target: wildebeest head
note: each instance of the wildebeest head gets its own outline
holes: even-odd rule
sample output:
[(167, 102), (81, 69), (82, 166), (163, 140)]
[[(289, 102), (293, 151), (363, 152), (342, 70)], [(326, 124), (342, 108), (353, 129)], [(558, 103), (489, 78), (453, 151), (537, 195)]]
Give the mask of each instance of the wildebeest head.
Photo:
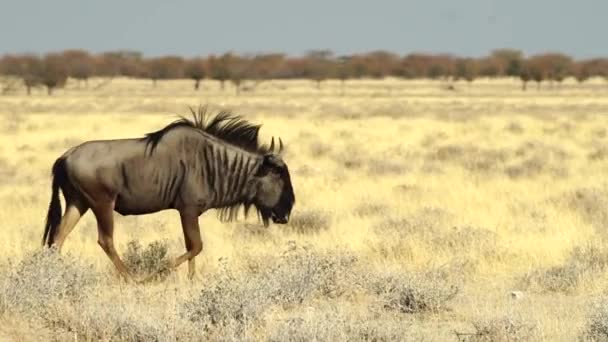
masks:
[(270, 152), (264, 155), (262, 163), (254, 178), (254, 197), (252, 201), (261, 215), (264, 225), (268, 225), (270, 218), (274, 223), (281, 224), (287, 224), (291, 211), (295, 202), (295, 197), (288, 168), (281, 156), (282, 148), (282, 143), (280, 140), (280, 147), (278, 153), (274, 153), (274, 138), (270, 148)]

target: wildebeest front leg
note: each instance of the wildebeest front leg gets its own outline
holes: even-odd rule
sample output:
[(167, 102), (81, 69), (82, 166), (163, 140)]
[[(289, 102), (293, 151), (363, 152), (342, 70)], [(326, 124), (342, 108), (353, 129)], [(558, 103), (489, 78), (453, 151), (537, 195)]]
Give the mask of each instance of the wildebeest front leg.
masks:
[(180, 213), (181, 222), (184, 234), (185, 245), (187, 250), (187, 252), (175, 259), (172, 263), (172, 267), (176, 268), (188, 259), (188, 275), (191, 280), (195, 274), (195, 257), (201, 252), (203, 247), (198, 220), (198, 211), (194, 210), (181, 210)]
[(98, 243), (116, 267), (121, 276), (122, 276), (128, 281), (133, 281), (132, 277), (128, 270), (116, 252), (113, 241), (113, 231), (114, 227), (113, 222), (113, 215), (114, 201), (111, 202), (98, 204), (92, 208), (97, 220), (98, 226)]

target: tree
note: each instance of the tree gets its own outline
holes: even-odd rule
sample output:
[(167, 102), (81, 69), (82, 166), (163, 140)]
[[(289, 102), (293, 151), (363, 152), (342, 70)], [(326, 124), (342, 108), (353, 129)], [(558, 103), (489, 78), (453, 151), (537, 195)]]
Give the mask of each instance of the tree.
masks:
[(221, 90), (225, 90), (225, 81), (229, 79), (230, 75), (228, 67), (227, 62), (230, 57), (230, 54), (225, 54), (219, 58), (213, 55), (208, 58), (208, 68), (211, 78), (220, 82)]
[(498, 67), (497, 76), (502, 76), (519, 77), (523, 61), (523, 54), (520, 50), (508, 49), (497, 49), (493, 50), (489, 58), (493, 59)]
[(352, 77), (353, 73), (353, 70), (351, 62), (351, 57), (347, 56), (343, 56), (338, 58), (338, 65), (336, 69), (336, 76), (341, 82), (341, 95), (345, 95), (345, 81)]
[(279, 53), (272, 53), (268, 54), (261, 54), (253, 56), (249, 61), (249, 67), (248, 76), (257, 81), (265, 80), (269, 79), (286, 77), (288, 73), (286, 69), (287, 66), (286, 61), (286, 55)]
[(93, 59), (89, 54), (89, 53), (83, 50), (67, 50), (62, 53), (62, 57), (65, 63), (69, 77), (82, 81), (86, 84), (88, 83), (88, 79), (94, 74), (95, 63)]
[(112, 78), (116, 76), (137, 77), (146, 77), (146, 66), (141, 53), (133, 51), (123, 50), (125, 51), (116, 51), (103, 53), (94, 59), (95, 65), (95, 69), (97, 76), (104, 76)]
[(181, 57), (171, 56), (152, 58), (146, 61), (146, 71), (147, 77), (153, 81), (153, 85), (156, 86), (157, 81), (160, 80), (177, 79), (183, 77), (183, 60)]
[(52, 95), (54, 89), (64, 87), (67, 80), (68, 72), (65, 61), (60, 54), (53, 53), (45, 55), (42, 59), (40, 66), (37, 71), (37, 79), (40, 80), (40, 83), (46, 86), (48, 95)]
[(458, 81), (458, 79), (463, 79), (470, 83), (477, 77), (478, 71), (478, 65), (476, 60), (472, 58), (458, 58), (455, 63), (455, 77)]
[(40, 74), (41, 74), (42, 62), (39, 56), (32, 55), (9, 55), (2, 58), (2, 68), (1, 72), (2, 74), (18, 78), (22, 80), (27, 92), (27, 95), (31, 95), (31, 88), (41, 85)]
[(198, 90), (200, 85), (200, 81), (205, 78), (207, 70), (206, 69), (206, 61), (201, 58), (193, 58), (186, 61), (184, 67), (184, 75), (195, 81), (194, 88), (196, 90)]
[(231, 54), (226, 56), (225, 57), (225, 63), (229, 72), (228, 74), (230, 81), (234, 84), (235, 88), (236, 96), (240, 95), (241, 88), (242, 82), (250, 75), (248, 74), (249, 68), (249, 60), (243, 57)]
[(526, 91), (527, 87), (527, 84), (532, 78), (530, 67), (530, 66), (527, 60), (522, 63), (522, 64), (520, 68), (520, 72), (519, 76), (522, 82), (522, 91)]
[(568, 76), (572, 75), (573, 62), (570, 57), (560, 53), (547, 53), (539, 57), (542, 61), (547, 77), (551, 81), (555, 81), (559, 84)]
[(374, 78), (381, 79), (393, 74), (399, 71), (399, 56), (395, 54), (386, 51), (378, 50), (369, 53), (363, 56), (364, 60), (367, 65), (366, 68), (368, 75)]
[(328, 78), (331, 71), (331, 58), (333, 54), (330, 50), (312, 50), (307, 53), (306, 57), (306, 61), (305, 76), (311, 79), (316, 82), (317, 87), (320, 91), (321, 86), (321, 82)]
[(573, 66), (573, 74), (578, 83), (582, 83), (584, 82), (591, 77), (592, 77), (592, 73), (591, 64), (587, 61), (577, 61)]
[(546, 60), (543, 55), (538, 55), (528, 58), (524, 63), (525, 72), (531, 79), (537, 83), (537, 88), (539, 91), (542, 81), (548, 78), (549, 70), (549, 66)]

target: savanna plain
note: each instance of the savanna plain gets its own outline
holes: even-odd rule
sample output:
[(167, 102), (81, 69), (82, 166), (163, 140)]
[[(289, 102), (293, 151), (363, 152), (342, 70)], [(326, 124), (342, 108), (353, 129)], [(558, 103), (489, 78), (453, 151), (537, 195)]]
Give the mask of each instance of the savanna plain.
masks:
[[(608, 340), (608, 303), (604, 300), (608, 270), (608, 82), (594, 79), (580, 85), (573, 81), (522, 90), (516, 79), (480, 80), (470, 84), (458, 82), (450, 89), (442, 81), (366, 80), (322, 82), (320, 90), (308, 80), (270, 81), (245, 86), (239, 96), (229, 84), (224, 91), (216, 81), (205, 81), (197, 92), (187, 80), (157, 82), (119, 78), (109, 81), (90, 79), (88, 86), (72, 81), (49, 97), (40, 89), (28, 97), (23, 89), (0, 97), (0, 341), (539, 341)], [(142, 285), (121, 282), (98, 244), (94, 217), (89, 211), (66, 241), (61, 255), (41, 248), (43, 225), (50, 196), (50, 166), (66, 149), (87, 140), (138, 137), (160, 128), (201, 104), (213, 110), (227, 109), (263, 126), (260, 133), (264, 142), (280, 136), (285, 144), (284, 158), (290, 170), (297, 201), (288, 224), (264, 228), (254, 215), (222, 224), (212, 210), (199, 217), (205, 247), (197, 259), (197, 279), (188, 280), (186, 265)], [(167, 260), (184, 252), (183, 237), (177, 212), (165, 211), (157, 214), (123, 217), (116, 213), (115, 242), (120, 255), (138, 278), (163, 269)]]

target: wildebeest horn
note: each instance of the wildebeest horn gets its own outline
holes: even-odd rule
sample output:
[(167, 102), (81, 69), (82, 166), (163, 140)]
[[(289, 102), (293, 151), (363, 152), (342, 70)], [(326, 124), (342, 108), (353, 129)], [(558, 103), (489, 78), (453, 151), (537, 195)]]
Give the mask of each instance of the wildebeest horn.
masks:
[(281, 154), (283, 150), (283, 144), (281, 139), (279, 136), (279, 149), (278, 153)]
[(274, 137), (272, 137), (271, 142), (269, 149), (271, 152), (274, 152)]

